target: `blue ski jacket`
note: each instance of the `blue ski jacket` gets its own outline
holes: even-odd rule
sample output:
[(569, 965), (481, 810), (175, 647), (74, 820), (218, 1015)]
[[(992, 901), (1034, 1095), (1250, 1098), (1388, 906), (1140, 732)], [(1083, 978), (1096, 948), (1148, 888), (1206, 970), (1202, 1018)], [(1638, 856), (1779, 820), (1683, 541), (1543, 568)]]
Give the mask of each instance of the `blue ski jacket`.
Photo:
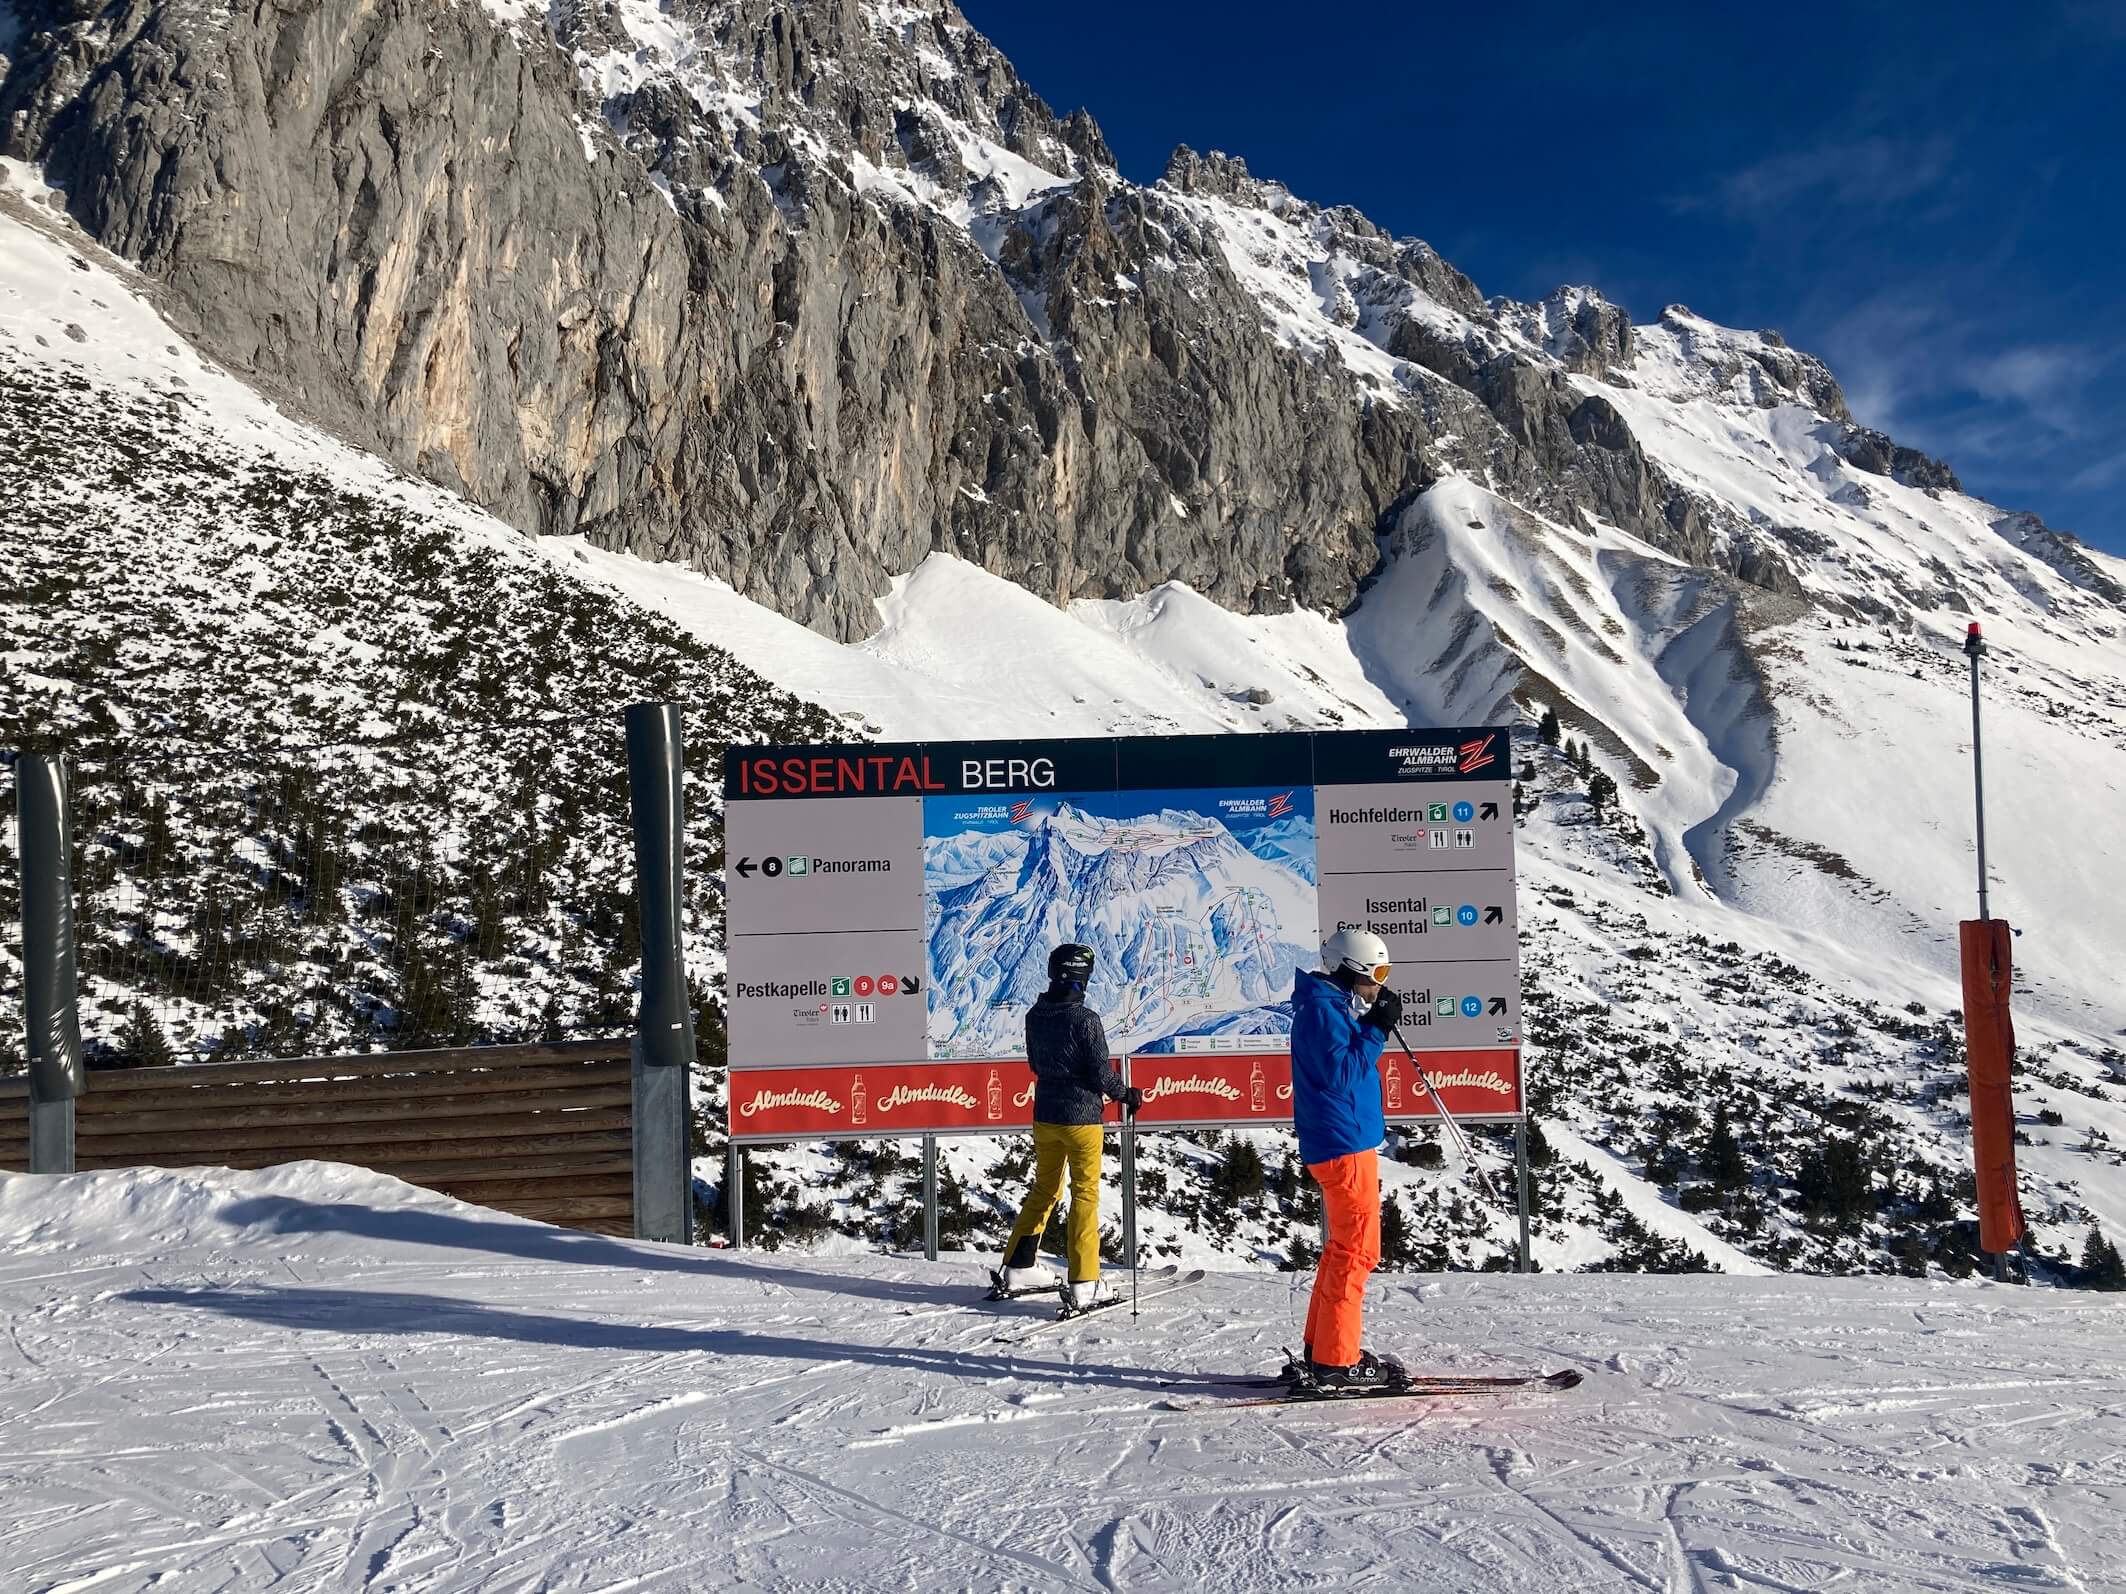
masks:
[(1378, 1064), (1387, 1036), (1353, 1016), (1350, 996), (1325, 975), (1301, 970), (1295, 980), (1292, 1037), (1295, 1120), (1302, 1162), (1311, 1165), (1358, 1152), (1377, 1149), (1386, 1135)]

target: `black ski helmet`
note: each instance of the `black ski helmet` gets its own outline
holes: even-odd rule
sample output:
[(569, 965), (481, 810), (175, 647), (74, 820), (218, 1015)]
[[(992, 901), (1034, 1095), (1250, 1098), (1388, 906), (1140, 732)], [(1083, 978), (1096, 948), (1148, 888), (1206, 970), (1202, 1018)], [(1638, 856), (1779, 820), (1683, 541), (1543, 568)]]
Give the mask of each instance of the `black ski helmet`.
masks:
[(1048, 976), (1052, 982), (1071, 981), (1082, 986), (1088, 979), (1095, 965), (1095, 954), (1090, 947), (1076, 943), (1065, 943), (1053, 949), (1048, 958)]

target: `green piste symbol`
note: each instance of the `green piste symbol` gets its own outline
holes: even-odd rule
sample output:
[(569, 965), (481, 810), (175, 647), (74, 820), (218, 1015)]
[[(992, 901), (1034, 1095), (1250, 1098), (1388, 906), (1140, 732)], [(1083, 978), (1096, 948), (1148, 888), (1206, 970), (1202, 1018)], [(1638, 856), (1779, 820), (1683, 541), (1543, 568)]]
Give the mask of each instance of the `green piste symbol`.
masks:
[(1447, 821), (1449, 814), (1448, 806), (1444, 804), (1431, 804), (1428, 808), (1428, 822), (1439, 823)]
[(1453, 922), (1454, 910), (1450, 907), (1435, 907), (1433, 911), (1433, 923), (1437, 926), (1447, 926)]
[(852, 995), (852, 982), (850, 978), (842, 977), (831, 978), (830, 987), (830, 995), (834, 997), (847, 997)]
[(1458, 1005), (1453, 997), (1442, 997), (1435, 1000), (1435, 1016), (1442, 1017), (1452, 1017), (1457, 1015)]
[(787, 874), (793, 877), (806, 876), (809, 872), (809, 858), (804, 855), (791, 855), (785, 861)]

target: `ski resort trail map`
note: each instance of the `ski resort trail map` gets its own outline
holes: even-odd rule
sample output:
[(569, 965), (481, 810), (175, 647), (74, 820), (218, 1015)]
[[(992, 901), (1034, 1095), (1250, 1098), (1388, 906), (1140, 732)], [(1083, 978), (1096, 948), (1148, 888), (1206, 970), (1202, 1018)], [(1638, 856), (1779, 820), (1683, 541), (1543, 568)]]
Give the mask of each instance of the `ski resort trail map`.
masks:
[(993, 1258), (715, 1252), (607, 1239), (509, 1218), (349, 1168), (304, 1162), (257, 1173), (163, 1169), (0, 1181), (0, 1587), (11, 1591), (535, 1594), (723, 1589), (1548, 1591), (2125, 1589), (2126, 1359), (2114, 1296), (1895, 1279), (1620, 1275), (1377, 1275), (1368, 1298), (1368, 1335), (1427, 1375), (1576, 1367), (1587, 1379), (1576, 1391), (1221, 1411), (1161, 1408), (1232, 1395), (1232, 1375), (1275, 1372), (1304, 1312), (1306, 1275), (1214, 1272), (1199, 1286), (1060, 1326), (1022, 1347), (992, 1342), (1007, 1321), (1051, 1321), (1052, 1300), (965, 1309)]
[(1046, 983), (1045, 960), (1050, 947), (1069, 940), (1091, 945), (1099, 960), (1088, 994), (1117, 1050), (1143, 1051), (1286, 1036), (1293, 970), (1313, 965), (1319, 932), (1312, 791), (1303, 787), (1219, 792), (1121, 792), (1033, 798), (937, 798), (925, 803), (925, 932), (929, 947), (930, 1044), (935, 1057), (994, 1057), (1023, 1051), (1023, 1012)]

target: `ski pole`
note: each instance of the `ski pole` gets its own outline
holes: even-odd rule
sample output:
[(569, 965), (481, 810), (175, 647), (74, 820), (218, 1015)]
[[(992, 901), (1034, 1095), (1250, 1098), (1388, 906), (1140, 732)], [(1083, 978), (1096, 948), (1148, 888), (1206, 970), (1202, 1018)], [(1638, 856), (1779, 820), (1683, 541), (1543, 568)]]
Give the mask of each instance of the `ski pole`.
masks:
[(1134, 1112), (1125, 1112), (1122, 1127), (1122, 1144), (1125, 1215), (1125, 1233), (1128, 1238), (1132, 1314), (1133, 1320), (1139, 1316), (1138, 1299), (1139, 1288), (1136, 1231), (1136, 1194), (1134, 1136)]
[(1466, 1165), (1487, 1198), (1496, 1205), (1502, 1204), (1488, 1177), (1475, 1160), (1472, 1149), (1461, 1128), (1447, 1108), (1428, 1075), (1403, 1036), (1398, 1025), (1394, 1031), (1394, 1037), (1405, 1053), (1440, 1117), (1447, 1127)]

